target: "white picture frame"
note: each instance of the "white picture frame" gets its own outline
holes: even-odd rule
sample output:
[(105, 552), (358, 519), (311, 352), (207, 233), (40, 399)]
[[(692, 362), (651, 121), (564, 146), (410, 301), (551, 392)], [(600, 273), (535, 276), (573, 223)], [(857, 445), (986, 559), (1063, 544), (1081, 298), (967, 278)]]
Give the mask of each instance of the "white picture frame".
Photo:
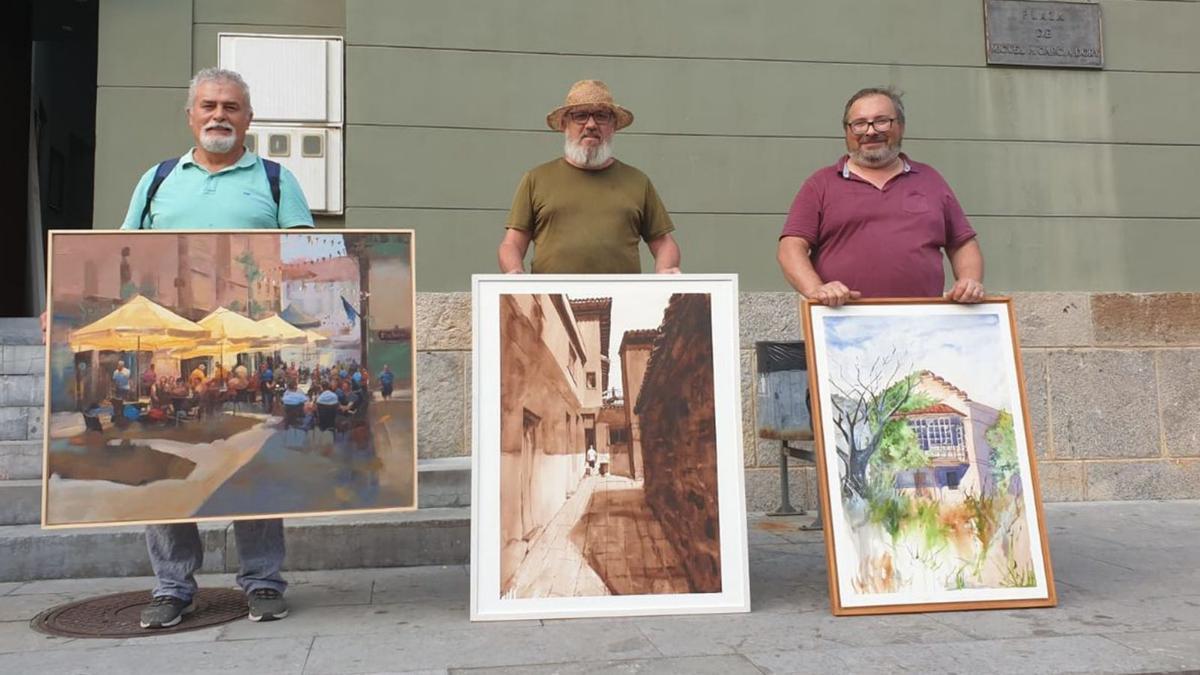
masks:
[[(470, 616), (472, 621), (738, 612), (749, 612), (750, 604), (741, 419), (737, 276), (724, 274), (688, 275), (473, 275), (473, 417), (471, 587)], [(672, 358), (669, 346), (688, 344), (681, 356), (703, 354), (706, 340), (711, 339), (711, 430), (706, 406), (702, 355), (692, 365)], [(684, 450), (643, 454), (641, 448), (667, 448), (663, 429), (667, 419), (680, 421), (683, 437), (701, 439)], [(720, 543), (700, 535), (701, 544), (663, 545), (664, 531), (706, 526)], [(666, 392), (683, 380), (692, 383), (682, 397), (690, 402), (685, 414), (679, 402), (664, 415)], [(627, 533), (624, 557), (608, 555), (617, 530)], [(666, 507), (683, 490), (692, 511)], [(636, 413), (625, 394), (637, 391), (646, 415)], [(597, 467), (588, 466), (585, 442), (597, 445)], [(618, 518), (612, 504), (636, 504), (620, 513), (650, 514)], [(697, 323), (707, 310), (709, 331), (705, 335)], [(551, 563), (546, 551), (565, 551)], [(621, 378), (619, 406), (613, 377)], [(635, 375), (643, 358), (648, 375)], [(608, 359), (596, 359), (606, 341)], [(631, 553), (631, 544), (642, 544), (642, 553)], [(705, 485), (715, 479), (716, 498)], [(563, 401), (581, 404), (574, 412)], [(643, 526), (645, 535), (627, 534)], [(671, 368), (687, 368), (678, 377)]]

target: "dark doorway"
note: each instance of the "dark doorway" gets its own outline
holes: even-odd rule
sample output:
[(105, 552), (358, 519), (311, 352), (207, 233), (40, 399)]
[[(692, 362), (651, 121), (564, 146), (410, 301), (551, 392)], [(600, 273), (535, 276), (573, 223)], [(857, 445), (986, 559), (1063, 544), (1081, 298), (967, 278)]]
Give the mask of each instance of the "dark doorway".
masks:
[(0, 183), (10, 225), (6, 232), (6, 244), (13, 264), (0, 266), (0, 278), (9, 292), (0, 295), (0, 316), (33, 316), (41, 311), (41, 282), (44, 277), (46, 232), (51, 229), (91, 229), (92, 223), (97, 67), (98, 0), (20, 0), (6, 4), (8, 19), (3, 23), (4, 90), (11, 93), (9, 104), (3, 107), (0, 141), (13, 178)]

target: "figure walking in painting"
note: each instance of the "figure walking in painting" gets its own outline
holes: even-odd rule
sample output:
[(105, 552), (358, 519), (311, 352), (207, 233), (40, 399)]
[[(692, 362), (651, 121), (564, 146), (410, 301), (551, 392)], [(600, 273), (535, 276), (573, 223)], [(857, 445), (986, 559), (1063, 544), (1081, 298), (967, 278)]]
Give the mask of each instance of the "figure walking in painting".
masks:
[(275, 385), (275, 371), (269, 358), (267, 362), (260, 370), (260, 386), (262, 397), (263, 411), (268, 415), (272, 413), (274, 403)]
[(381, 395), (384, 400), (388, 400), (392, 397), (395, 376), (391, 370), (389, 365), (385, 364), (383, 370), (378, 374), (381, 390)]
[(118, 361), (117, 367), (112, 375), (112, 379), (116, 398), (120, 401), (126, 401), (130, 400), (130, 381), (131, 375), (129, 370), (125, 365), (125, 361)]
[(529, 170), (519, 182), (505, 226), (507, 230), (498, 250), (499, 267), (503, 273), (522, 273), (530, 241), (534, 242), (532, 273), (640, 273), (639, 240), (645, 240), (654, 259), (656, 273), (679, 272), (680, 251), (671, 233), (675, 227), (647, 175), (612, 156), (613, 135), (633, 122), (633, 113), (615, 103), (607, 85), (597, 80), (582, 80), (571, 87), (563, 105), (549, 112), (545, 121), (551, 129), (564, 132), (564, 156)]
[[(121, 230), (155, 229), (186, 230), (311, 227), (314, 223), (302, 190), (291, 172), (275, 163), (268, 163), (244, 147), (245, 137), (253, 116), (249, 88), (236, 72), (211, 68), (199, 71), (190, 83), (186, 108), (187, 121), (196, 145), (178, 158), (148, 169), (136, 186)], [(173, 626), (195, 608), (193, 597), (198, 587), (194, 575), (202, 564), (204, 547), (195, 523), (147, 526), (147, 545), (156, 578), (153, 603), (141, 614), (142, 627), (157, 628)], [(287, 585), (280, 573), (285, 553), (282, 519), (236, 520), (234, 530), (240, 557), (239, 584), (248, 596), (249, 618), (254, 621), (284, 618), (288, 612), (283, 596)]]
[(594, 446), (589, 446), (586, 452), (586, 459), (587, 467), (585, 471), (585, 475), (591, 475), (596, 471), (597, 459), (598, 456)]
[(847, 151), (834, 165), (817, 170), (805, 181), (792, 203), (778, 245), (778, 261), (790, 285), (810, 300), (835, 307), (860, 297), (942, 297), (944, 284), (942, 249), (947, 253), (956, 281), (944, 296), (954, 301), (973, 303), (983, 300), (983, 257), (975, 234), (951, 188), (933, 167), (913, 161), (900, 150), (906, 120), (901, 95), (889, 88), (867, 88), (855, 93), (846, 104), (842, 123)]

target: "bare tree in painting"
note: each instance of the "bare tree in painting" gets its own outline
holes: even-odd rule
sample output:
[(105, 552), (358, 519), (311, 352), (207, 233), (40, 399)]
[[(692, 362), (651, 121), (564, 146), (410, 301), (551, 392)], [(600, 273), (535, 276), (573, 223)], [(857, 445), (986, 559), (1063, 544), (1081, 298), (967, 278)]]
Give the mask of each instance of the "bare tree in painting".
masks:
[(845, 469), (842, 476), (842, 492), (844, 497), (856, 495), (864, 499), (868, 498), (867, 468), (871, 458), (879, 448), (887, 421), (904, 406), (913, 394), (917, 379), (912, 376), (899, 376), (908, 372), (900, 362), (894, 349), (887, 355), (876, 358), (866, 367), (861, 362), (854, 365), (853, 374), (831, 381), (833, 406), (833, 422), (845, 445), (837, 444), (836, 451)]

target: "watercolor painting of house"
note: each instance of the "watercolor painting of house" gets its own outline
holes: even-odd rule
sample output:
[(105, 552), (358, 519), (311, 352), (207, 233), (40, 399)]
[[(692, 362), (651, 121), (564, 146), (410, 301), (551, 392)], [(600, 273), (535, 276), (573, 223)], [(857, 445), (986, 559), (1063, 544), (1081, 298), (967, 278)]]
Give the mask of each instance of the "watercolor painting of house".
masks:
[(827, 549), (830, 559), (830, 584), (834, 613), (873, 613), (995, 607), (1044, 606), (1055, 601), (1024, 398), (1014, 327), (1007, 301), (968, 307), (941, 302), (923, 303), (879, 301), (858, 303), (838, 309), (806, 305), (805, 320), (823, 507), (828, 508)]

